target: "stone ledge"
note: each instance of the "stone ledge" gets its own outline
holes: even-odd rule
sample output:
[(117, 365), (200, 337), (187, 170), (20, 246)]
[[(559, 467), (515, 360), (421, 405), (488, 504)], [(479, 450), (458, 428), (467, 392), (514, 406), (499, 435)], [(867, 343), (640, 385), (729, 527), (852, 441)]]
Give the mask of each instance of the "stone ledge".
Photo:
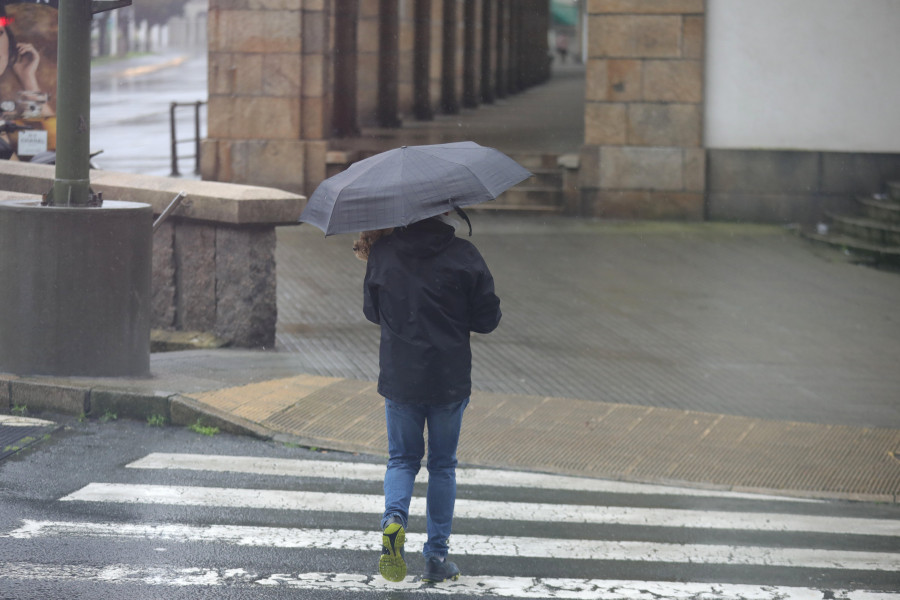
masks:
[[(91, 187), (98, 192), (102, 192), (105, 199), (147, 203), (152, 206), (155, 214), (161, 213), (180, 191), (187, 193), (186, 202), (174, 213), (177, 217), (237, 225), (260, 224), (295, 224), (306, 203), (305, 197), (278, 189), (244, 185), (95, 170), (91, 172)], [(44, 194), (51, 188), (56, 167), (11, 161), (0, 161), (0, 183), (5, 191), (14, 193), (2, 196), (9, 198)]]

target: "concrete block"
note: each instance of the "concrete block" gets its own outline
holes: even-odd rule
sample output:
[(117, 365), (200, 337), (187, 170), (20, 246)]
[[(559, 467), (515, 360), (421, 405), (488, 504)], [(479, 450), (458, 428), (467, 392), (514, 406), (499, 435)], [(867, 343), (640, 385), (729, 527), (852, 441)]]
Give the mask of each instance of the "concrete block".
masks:
[(589, 41), (589, 57), (628, 58), (679, 58), (681, 54), (682, 28), (682, 18), (677, 16), (619, 15), (589, 15), (589, 24), (591, 35)]
[(298, 97), (243, 96), (231, 97), (214, 96), (209, 98), (208, 107), (208, 117), (209, 137), (221, 139), (298, 139), (300, 132), (300, 102)]
[(705, 191), (706, 183), (706, 150), (703, 148), (683, 148), (684, 158), (684, 190), (694, 192), (701, 192)]
[(601, 218), (635, 220), (677, 220), (698, 221), (703, 219), (704, 211), (704, 195), (699, 193), (671, 192), (632, 191), (582, 190), (582, 209), (585, 215)]
[(707, 190), (712, 193), (808, 194), (816, 193), (819, 187), (820, 159), (819, 154), (815, 152), (769, 150), (733, 150), (709, 149), (707, 156)]
[(304, 163), (304, 142), (300, 140), (247, 140), (234, 142), (231, 146), (232, 167), (239, 178), (250, 184), (264, 184), (276, 186), (283, 189), (303, 187), (303, 169), (297, 167)]
[(263, 74), (260, 92), (267, 96), (278, 96), (295, 97), (301, 94), (302, 71), (301, 66), (301, 55), (294, 53), (279, 53), (260, 56), (260, 70)]
[(628, 105), (627, 116), (627, 144), (635, 146), (671, 146), (696, 147), (701, 145), (702, 115), (702, 107), (698, 104), (652, 104), (634, 103)]
[(585, 140), (586, 144), (607, 145), (616, 145), (625, 144), (627, 139), (626, 120), (626, 104), (610, 103), (588, 102), (585, 106)]
[(76, 387), (53, 383), (40, 383), (33, 381), (19, 380), (9, 381), (10, 405), (26, 406), (29, 412), (46, 410), (75, 415), (87, 414), (90, 410), (89, 398), (90, 394), (90, 389), (86, 387)]
[(167, 423), (170, 421), (168, 403), (169, 405), (168, 394), (153, 392), (141, 393), (112, 389), (95, 388), (91, 392), (90, 400), (91, 410), (90, 415), (95, 418), (107, 413), (115, 414), (119, 418), (126, 418), (145, 421), (151, 416), (160, 415), (164, 417)]
[(215, 323), (215, 301), (216, 227), (212, 224), (178, 221), (175, 227), (175, 265), (177, 294), (176, 299), (176, 325), (178, 329), (210, 331)]
[(601, 183), (600, 170), (600, 163), (601, 147), (596, 145), (584, 145), (581, 149), (579, 157), (578, 188), (599, 188)]
[(697, 60), (646, 60), (643, 65), (643, 100), (652, 102), (699, 103), (703, 101), (703, 67), (701, 62)]
[(174, 222), (170, 219), (163, 222), (159, 228), (153, 235), (153, 250), (151, 268), (151, 327), (167, 329), (175, 326), (175, 296), (176, 292), (174, 252)]
[(230, 73), (232, 94), (248, 96), (255, 96), (265, 94), (264, 86), (271, 74), (264, 70), (264, 55), (257, 53), (235, 53), (233, 57)]
[(586, 100), (591, 101), (604, 101), (621, 102), (633, 100), (640, 100), (642, 96), (642, 69), (643, 61), (637, 60), (612, 60), (590, 59), (586, 69)]
[(705, 45), (705, 16), (685, 16), (683, 26), (683, 38), (682, 57), (688, 59), (702, 59), (704, 55)]
[(311, 54), (323, 55), (328, 52), (328, 41), (327, 14), (323, 11), (316, 11), (304, 10), (302, 17), (302, 29), (303, 33), (302, 46), (302, 53), (305, 55), (313, 55)]
[(606, 189), (629, 190), (666, 190), (679, 191), (683, 189), (683, 157), (681, 148), (629, 147), (617, 147), (603, 146), (600, 152), (600, 187)]
[(226, 52), (209, 52), (208, 59), (208, 88), (210, 96), (219, 95), (232, 95), (234, 88), (235, 68), (233, 62), (233, 54)]
[(328, 78), (326, 67), (327, 62), (324, 56), (320, 54), (310, 54), (302, 56), (302, 62), (299, 69), (301, 76), (301, 92), (303, 97), (323, 97), (326, 93), (326, 82)]
[(216, 17), (215, 24), (216, 50), (240, 53), (301, 53), (301, 12), (296, 10), (222, 10)]
[(231, 341), (233, 345), (243, 347), (274, 348), (277, 314), (275, 268), (275, 227), (260, 226), (243, 228), (219, 227), (216, 238), (216, 323), (214, 332), (217, 337)]
[(705, 12), (704, 0), (588, 0), (588, 14), (601, 13), (657, 14), (678, 14), (701, 13)]

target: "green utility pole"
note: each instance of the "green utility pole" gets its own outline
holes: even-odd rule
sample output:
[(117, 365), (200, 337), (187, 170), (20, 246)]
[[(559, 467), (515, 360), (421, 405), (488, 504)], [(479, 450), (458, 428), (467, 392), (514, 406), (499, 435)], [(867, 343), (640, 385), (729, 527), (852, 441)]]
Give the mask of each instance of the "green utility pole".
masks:
[(46, 203), (52, 206), (98, 206), (100, 202), (90, 189), (89, 169), (90, 151), (90, 94), (91, 20), (94, 13), (130, 5), (132, 0), (61, 0), (58, 7), (59, 29), (58, 33), (57, 88), (57, 143), (55, 181)]

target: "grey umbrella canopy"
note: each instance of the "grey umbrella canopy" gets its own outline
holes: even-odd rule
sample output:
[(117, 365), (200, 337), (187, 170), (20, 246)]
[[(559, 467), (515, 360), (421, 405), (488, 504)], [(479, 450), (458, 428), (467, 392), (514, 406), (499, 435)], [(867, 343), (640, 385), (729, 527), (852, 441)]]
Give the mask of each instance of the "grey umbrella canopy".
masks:
[(355, 163), (344, 171), (322, 182), (312, 195), (299, 220), (316, 226), (329, 235), (404, 226), (457, 208), (492, 200), (511, 187), (530, 177), (531, 173), (500, 151), (470, 142), (416, 146), (405, 146), (384, 152)]

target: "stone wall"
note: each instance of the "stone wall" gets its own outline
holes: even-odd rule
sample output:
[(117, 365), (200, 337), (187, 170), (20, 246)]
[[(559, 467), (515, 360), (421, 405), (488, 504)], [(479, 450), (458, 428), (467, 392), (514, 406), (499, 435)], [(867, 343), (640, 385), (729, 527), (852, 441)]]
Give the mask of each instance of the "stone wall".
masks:
[(204, 179), (219, 181), (271, 186), (299, 193), (309, 193), (325, 176), (326, 139), (330, 134), (330, 5), (324, 1), (282, 0), (275, 2), (259, 2), (255, 0), (209, 0), (209, 75), (208, 138), (203, 141), (201, 169)]
[(702, 135), (703, 109), (704, 0), (588, 0), (589, 45), (586, 72), (585, 142), (581, 160), (581, 214), (615, 218), (667, 218), (702, 219), (704, 210), (705, 162)]
[[(159, 215), (180, 191), (188, 193), (185, 202), (153, 235), (151, 300), (152, 308), (151, 327), (156, 329), (211, 332), (228, 345), (253, 348), (274, 348), (277, 316), (275, 248), (275, 225), (296, 223), (305, 202), (304, 197), (276, 189), (100, 171), (91, 173), (91, 187), (105, 198), (150, 204), (155, 214)], [(43, 194), (51, 186), (55, 167), (0, 160), (0, 181), (6, 198)]]

